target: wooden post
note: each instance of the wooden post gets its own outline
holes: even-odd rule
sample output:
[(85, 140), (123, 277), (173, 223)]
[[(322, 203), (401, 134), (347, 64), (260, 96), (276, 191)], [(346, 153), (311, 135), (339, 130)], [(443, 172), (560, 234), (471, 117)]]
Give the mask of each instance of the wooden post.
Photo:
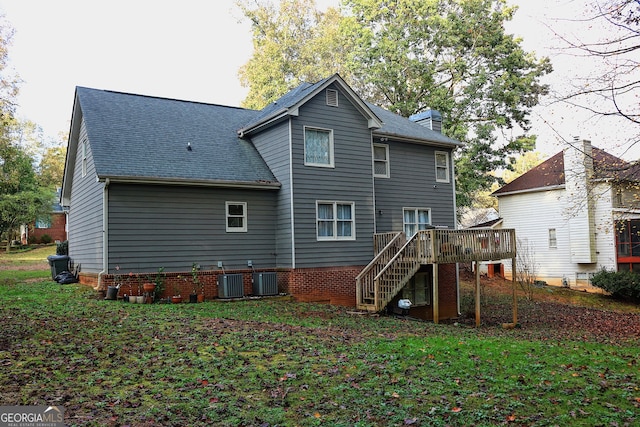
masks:
[(433, 299), (433, 320), (435, 324), (439, 324), (439, 307), (438, 284), (438, 270), (439, 264), (432, 264), (433, 268), (433, 293), (432, 291)]
[(476, 327), (479, 327), (481, 322), (480, 317), (480, 265), (479, 261), (475, 261), (476, 274), (475, 299), (475, 311), (476, 323)]
[(517, 301), (517, 297), (516, 293), (517, 289), (516, 278), (516, 257), (512, 257), (512, 276), (513, 298), (513, 321), (514, 327), (517, 323), (518, 312)]

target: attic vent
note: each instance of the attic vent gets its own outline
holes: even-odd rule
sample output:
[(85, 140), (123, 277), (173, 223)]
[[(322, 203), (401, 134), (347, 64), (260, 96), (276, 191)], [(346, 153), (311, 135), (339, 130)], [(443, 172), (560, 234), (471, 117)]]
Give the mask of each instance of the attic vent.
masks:
[(326, 102), (328, 106), (338, 107), (338, 91), (333, 89), (327, 89), (326, 92)]

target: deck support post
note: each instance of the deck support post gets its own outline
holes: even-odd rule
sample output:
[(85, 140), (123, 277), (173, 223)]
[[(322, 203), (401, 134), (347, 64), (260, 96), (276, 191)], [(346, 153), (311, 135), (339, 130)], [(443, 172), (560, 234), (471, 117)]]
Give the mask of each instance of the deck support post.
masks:
[(432, 286), (433, 290), (432, 292), (433, 298), (433, 320), (435, 324), (439, 324), (439, 307), (438, 284), (438, 270), (439, 264), (432, 264), (433, 270), (433, 282)]
[(476, 327), (479, 327), (481, 323), (480, 314), (480, 265), (479, 261), (475, 261), (476, 282), (475, 285), (475, 313)]

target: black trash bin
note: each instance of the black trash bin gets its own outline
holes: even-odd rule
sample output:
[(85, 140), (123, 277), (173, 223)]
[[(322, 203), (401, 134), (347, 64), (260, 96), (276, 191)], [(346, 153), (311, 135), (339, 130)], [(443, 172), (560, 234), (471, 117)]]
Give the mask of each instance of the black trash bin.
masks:
[(66, 255), (51, 255), (47, 257), (51, 270), (51, 275), (53, 280), (60, 273), (64, 271), (69, 271), (69, 262), (70, 258)]

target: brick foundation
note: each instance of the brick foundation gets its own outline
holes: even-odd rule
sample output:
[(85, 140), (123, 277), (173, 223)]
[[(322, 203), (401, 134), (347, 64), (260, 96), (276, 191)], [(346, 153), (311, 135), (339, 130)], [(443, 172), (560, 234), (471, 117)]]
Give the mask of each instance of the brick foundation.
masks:
[[(291, 294), (297, 301), (312, 302), (322, 302), (345, 306), (355, 306), (355, 278), (363, 267), (359, 266), (351, 267), (318, 268), (277, 271), (278, 284), (278, 292)], [(218, 281), (223, 272), (216, 271), (199, 271), (198, 276), (200, 285), (194, 285), (191, 272), (172, 272), (164, 274), (164, 290), (161, 297), (169, 297), (177, 293), (186, 299), (194, 290), (199, 294), (204, 293), (206, 300), (218, 298)], [(142, 283), (153, 281), (156, 273), (146, 274), (129, 273), (120, 275), (108, 274), (102, 277), (104, 290), (108, 286), (121, 285), (118, 296), (131, 295), (142, 295)], [(253, 270), (224, 271), (228, 274), (243, 274), (244, 295), (248, 296), (253, 294)], [(79, 273), (80, 283), (98, 288), (98, 274)], [(260, 272), (277, 270), (260, 270)]]

